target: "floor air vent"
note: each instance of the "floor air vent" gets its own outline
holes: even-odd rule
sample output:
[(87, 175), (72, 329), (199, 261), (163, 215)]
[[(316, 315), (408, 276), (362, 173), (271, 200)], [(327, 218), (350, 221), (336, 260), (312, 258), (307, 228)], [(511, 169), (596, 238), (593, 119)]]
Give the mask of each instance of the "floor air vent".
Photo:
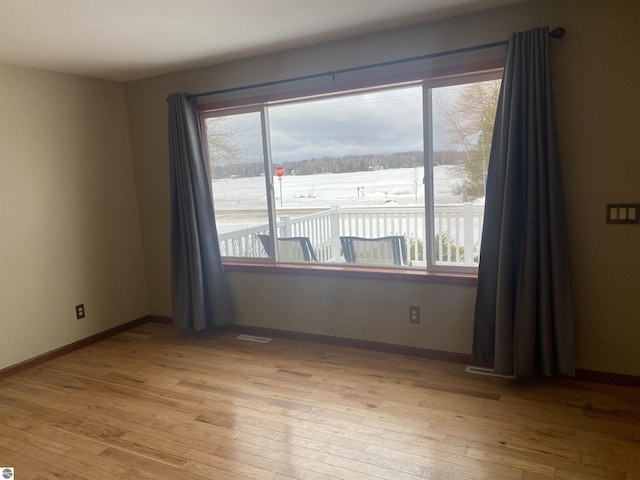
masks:
[(497, 377), (514, 379), (518, 377), (515, 375), (507, 375), (499, 374), (495, 373), (493, 369), (487, 368), (477, 367), (471, 366), (467, 366), (465, 370), (468, 373), (478, 374)]
[(271, 341), (271, 338), (261, 337), (249, 335), (243, 335), (245, 334), (238, 336), (237, 339), (242, 340), (260, 343), (267, 343)]

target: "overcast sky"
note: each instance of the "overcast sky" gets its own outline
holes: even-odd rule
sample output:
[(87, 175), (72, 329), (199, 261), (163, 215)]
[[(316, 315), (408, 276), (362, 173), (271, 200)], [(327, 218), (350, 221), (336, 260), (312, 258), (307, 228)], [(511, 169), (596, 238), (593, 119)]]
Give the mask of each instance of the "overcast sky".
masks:
[(412, 151), (419, 151), (423, 149), (422, 132), (422, 103), (420, 86), (396, 90), (277, 106), (269, 109), (273, 163), (289, 160), (301, 160), (315, 157), (378, 154)]
[[(297, 161), (321, 157), (334, 157), (354, 155), (380, 154), (423, 150), (422, 125), (422, 98), (421, 87), (413, 86), (398, 89), (279, 105), (269, 107), (272, 160), (274, 165), (290, 161)], [(251, 156), (252, 161), (261, 161), (262, 150), (259, 113), (225, 116), (222, 124), (233, 132), (234, 143), (241, 145)], [(446, 149), (444, 130), (436, 127), (435, 150)]]

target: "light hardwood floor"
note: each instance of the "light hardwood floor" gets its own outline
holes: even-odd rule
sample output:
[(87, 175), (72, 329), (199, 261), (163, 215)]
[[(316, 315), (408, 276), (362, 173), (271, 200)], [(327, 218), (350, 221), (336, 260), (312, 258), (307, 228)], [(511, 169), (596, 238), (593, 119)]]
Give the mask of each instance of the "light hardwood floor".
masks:
[(464, 373), (464, 366), (395, 355), (279, 339), (263, 344), (237, 340), (237, 334), (183, 335), (168, 325), (150, 323), (12, 376), (0, 380), (0, 466), (14, 466), (17, 479), (164, 479), (193, 480), (210, 479), (303, 480), (326, 479), (456, 480), (467, 479), (640, 479), (640, 397), (638, 389), (568, 380), (506, 380)]

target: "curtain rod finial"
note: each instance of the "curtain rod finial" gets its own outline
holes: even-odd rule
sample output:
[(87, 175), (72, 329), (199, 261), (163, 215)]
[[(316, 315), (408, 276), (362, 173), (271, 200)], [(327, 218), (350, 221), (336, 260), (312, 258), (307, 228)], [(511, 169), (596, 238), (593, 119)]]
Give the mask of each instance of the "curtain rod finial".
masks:
[(565, 35), (566, 31), (567, 30), (563, 27), (558, 27), (556, 28), (550, 32), (550, 36), (557, 39), (561, 38)]

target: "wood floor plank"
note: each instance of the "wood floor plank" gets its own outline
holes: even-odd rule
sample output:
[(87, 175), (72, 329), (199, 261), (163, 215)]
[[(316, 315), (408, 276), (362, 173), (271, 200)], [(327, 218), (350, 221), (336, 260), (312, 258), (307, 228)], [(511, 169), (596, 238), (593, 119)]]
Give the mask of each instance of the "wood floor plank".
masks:
[(147, 324), (0, 380), (0, 464), (16, 467), (16, 477), (43, 480), (54, 478), (136, 480), (164, 479), (281, 480), (378, 480), (468, 480), (473, 479), (510, 480), (636, 480), (640, 479), (640, 389), (608, 386), (569, 379), (513, 380), (465, 374), (463, 366), (378, 352), (277, 339), (265, 344), (242, 341), (230, 333), (183, 334), (164, 324)]

